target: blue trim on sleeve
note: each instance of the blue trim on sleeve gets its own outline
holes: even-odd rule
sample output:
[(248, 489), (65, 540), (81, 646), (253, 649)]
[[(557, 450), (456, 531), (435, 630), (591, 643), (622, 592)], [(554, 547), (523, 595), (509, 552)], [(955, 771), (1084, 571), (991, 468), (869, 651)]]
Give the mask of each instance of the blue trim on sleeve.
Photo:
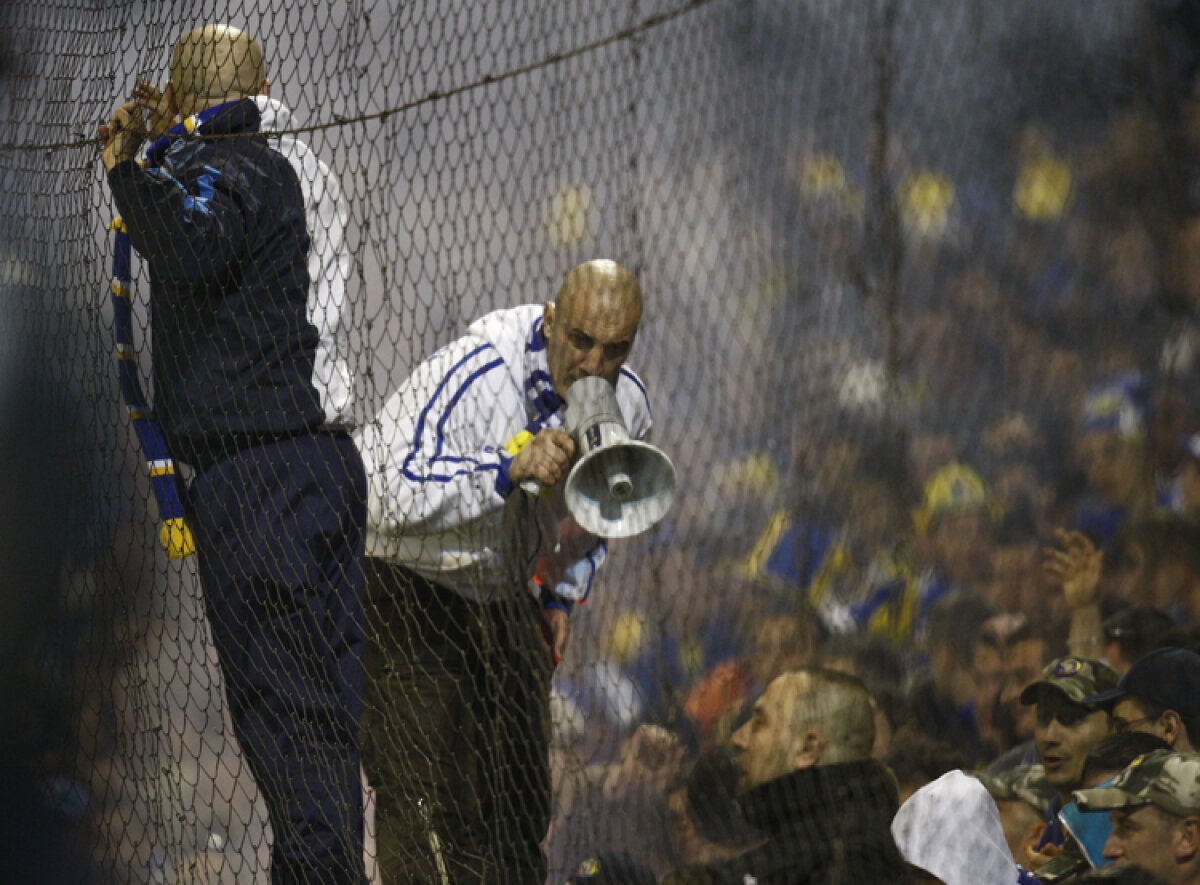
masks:
[(645, 399), (648, 411), (650, 408), (650, 402), (647, 390), (637, 375), (627, 368), (622, 366), (619, 372), (620, 375), (629, 379), (640, 391)]

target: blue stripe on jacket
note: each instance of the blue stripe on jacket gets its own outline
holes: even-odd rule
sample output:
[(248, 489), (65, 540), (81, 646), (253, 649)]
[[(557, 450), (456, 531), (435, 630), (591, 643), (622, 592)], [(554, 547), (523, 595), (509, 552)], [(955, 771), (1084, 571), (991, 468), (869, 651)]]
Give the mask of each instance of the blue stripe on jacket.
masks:
[[(415, 482), (448, 482), (458, 476), (470, 473), (471, 469), (458, 470), (448, 474), (431, 473), (423, 475), (414, 472), (409, 467), (421, 452), (427, 419), (441, 395), (457, 372), (486, 350), (493, 349), (491, 344), (485, 343), (468, 353), (447, 372), (420, 413), (415, 429), (413, 446), (405, 460), (402, 473), (406, 478)], [(430, 467), (439, 462), (450, 464), (470, 464), (474, 468), (484, 470), (497, 470), (500, 465), (482, 465), (475, 459), (441, 454), (445, 443), (444, 428), (450, 414), (472, 383), (489, 372), (504, 365), (499, 357), (474, 370), (464, 379), (449, 399), (435, 427), (435, 445), (433, 454), (429, 461)]]

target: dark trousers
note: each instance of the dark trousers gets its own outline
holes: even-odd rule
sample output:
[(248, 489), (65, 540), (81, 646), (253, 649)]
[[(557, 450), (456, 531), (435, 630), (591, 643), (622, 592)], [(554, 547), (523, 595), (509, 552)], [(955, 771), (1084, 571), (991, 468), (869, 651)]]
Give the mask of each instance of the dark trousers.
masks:
[(347, 436), (319, 434), (274, 441), (250, 447), (217, 461), (194, 478), (187, 492), (189, 516), (196, 538), (200, 578), (236, 736), (267, 807), (273, 835), (271, 881), (277, 885), (364, 883), (363, 815), (358, 732), (362, 701), (362, 557), (365, 535), (365, 476), (358, 452)]
[(550, 803), (548, 694), (553, 661), (541, 633), (539, 605), (520, 587), (507, 600), (477, 605), (403, 568), (367, 557), (367, 674), (363, 732), (363, 758), (367, 776), (377, 793), (376, 820), (378, 858), (385, 885), (485, 883), (543, 885), (547, 870), (541, 844), (549, 825)]

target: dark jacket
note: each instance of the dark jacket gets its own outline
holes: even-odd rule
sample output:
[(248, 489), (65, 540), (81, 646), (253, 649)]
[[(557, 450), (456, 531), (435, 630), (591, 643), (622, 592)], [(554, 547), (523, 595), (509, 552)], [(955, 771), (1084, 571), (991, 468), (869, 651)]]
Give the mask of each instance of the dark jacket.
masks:
[(763, 844), (731, 860), (710, 866), (684, 868), (663, 879), (664, 885), (726, 885), (742, 885), (750, 880), (762, 885), (905, 885), (913, 879), (891, 836), (890, 824), (899, 804), (893, 775), (879, 762), (870, 760), (801, 770), (758, 786), (744, 794), (740, 802), (746, 819), (767, 837)]
[(318, 332), (307, 319), (309, 241), (302, 192), (292, 166), (259, 135), (259, 109), (248, 98), (210, 109), (194, 134), (225, 138), (173, 138), (158, 165), (144, 168), (131, 161), (117, 164), (107, 178), (132, 243), (150, 267), (153, 344), (154, 413), (167, 435), (174, 458), (200, 466), (258, 439), (292, 435), (319, 426), (324, 417), (312, 379)]

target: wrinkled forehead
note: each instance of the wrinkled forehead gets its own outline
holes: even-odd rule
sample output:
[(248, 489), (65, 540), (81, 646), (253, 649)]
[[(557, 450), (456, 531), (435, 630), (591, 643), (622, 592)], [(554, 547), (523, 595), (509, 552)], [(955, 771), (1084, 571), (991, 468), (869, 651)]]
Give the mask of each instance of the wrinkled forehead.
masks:
[(641, 300), (636, 291), (618, 281), (606, 278), (600, 278), (575, 286), (563, 293), (556, 302), (556, 308), (567, 322), (579, 323), (592, 322), (614, 327), (632, 327), (635, 331), (641, 316)]

